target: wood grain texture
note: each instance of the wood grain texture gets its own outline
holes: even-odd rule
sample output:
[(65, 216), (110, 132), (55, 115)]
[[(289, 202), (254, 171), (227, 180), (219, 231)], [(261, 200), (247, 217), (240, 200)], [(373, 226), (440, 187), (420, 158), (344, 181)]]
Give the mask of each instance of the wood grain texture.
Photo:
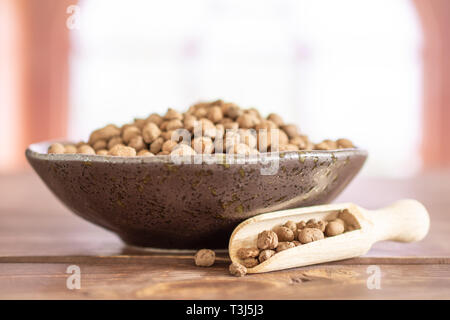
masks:
[[(143, 251), (124, 246), (116, 236), (90, 224), (73, 215), (59, 203), (34, 175), (0, 176), (0, 299), (24, 298), (103, 299), (109, 298), (168, 299), (274, 299), (355, 298), (368, 299), (391, 298), (450, 298), (450, 251), (448, 231), (450, 226), (450, 172), (440, 172), (405, 180), (365, 179), (356, 180), (337, 201), (342, 202), (354, 202), (369, 209), (376, 209), (402, 198), (416, 198), (427, 206), (431, 219), (430, 234), (421, 242), (409, 244), (386, 242), (377, 244), (366, 256), (327, 264), (235, 278), (228, 275), (227, 267), (230, 262), (226, 253), (219, 253), (217, 263), (211, 268), (200, 268), (193, 266), (193, 252)], [(81, 290), (70, 290), (66, 289), (67, 267), (74, 264), (81, 268)], [(368, 276), (367, 267), (375, 264), (381, 268), (381, 290), (368, 290), (366, 283)]]
[[(356, 264), (343, 264), (321, 265), (262, 274), (256, 274), (240, 278), (230, 277), (227, 271), (228, 258), (219, 259), (212, 268), (201, 268), (195, 267), (191, 256), (159, 256), (140, 260), (130, 259), (118, 259), (113, 262), (99, 258), (69, 260), (64, 263), (0, 263), (0, 298), (52, 298), (75, 299), (93, 298), (100, 299), (338, 299), (342, 298), (353, 299), (395, 299), (402, 298), (421, 299), (450, 298), (450, 264), (422, 264), (402, 265), (393, 264), (379, 265), (381, 273), (380, 290), (375, 289), (371, 290), (367, 288), (368, 265)], [(81, 290), (66, 289), (67, 267), (74, 263), (81, 268)]]

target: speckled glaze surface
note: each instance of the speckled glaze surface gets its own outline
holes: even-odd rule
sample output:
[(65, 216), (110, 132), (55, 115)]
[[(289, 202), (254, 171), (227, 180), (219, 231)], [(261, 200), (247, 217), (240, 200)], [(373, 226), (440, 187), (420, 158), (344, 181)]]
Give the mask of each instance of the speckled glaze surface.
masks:
[[(191, 159), (193, 163), (174, 164), (168, 156), (123, 158), (73, 154), (59, 155), (46, 154), (50, 141), (32, 145), (26, 151), (26, 156), (30, 164), (53, 193), (76, 214), (89, 221), (114, 232), (128, 244), (145, 247), (179, 249), (214, 248), (225, 248), (228, 244), (228, 239), (235, 226), (245, 219), (261, 213), (297, 207), (328, 203), (338, 195), (360, 170), (368, 156), (366, 151), (358, 149), (351, 149), (331, 151), (308, 151), (280, 153), (263, 158), (259, 157), (248, 158), (240, 164), (228, 163), (221, 154), (207, 158)], [(274, 174), (261, 174), (261, 168), (278, 168)]]

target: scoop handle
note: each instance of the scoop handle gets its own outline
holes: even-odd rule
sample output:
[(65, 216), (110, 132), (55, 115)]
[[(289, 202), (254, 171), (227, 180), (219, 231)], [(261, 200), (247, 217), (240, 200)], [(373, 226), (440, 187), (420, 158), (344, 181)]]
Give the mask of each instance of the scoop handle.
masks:
[(396, 202), (385, 208), (378, 210), (367, 212), (374, 225), (373, 232), (375, 242), (385, 240), (404, 242), (413, 242), (422, 240), (427, 234), (429, 229), (430, 221), (428, 213), (425, 207), (420, 202), (410, 199), (405, 199)]

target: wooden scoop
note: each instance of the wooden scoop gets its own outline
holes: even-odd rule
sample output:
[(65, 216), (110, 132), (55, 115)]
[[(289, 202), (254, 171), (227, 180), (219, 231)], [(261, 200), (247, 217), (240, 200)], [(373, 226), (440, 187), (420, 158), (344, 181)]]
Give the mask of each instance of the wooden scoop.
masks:
[(241, 248), (256, 247), (257, 237), (259, 233), (265, 230), (271, 230), (275, 227), (280, 226), (290, 220), (295, 222), (306, 221), (310, 219), (324, 220), (328, 221), (340, 218), (346, 222), (346, 231), (342, 234), (305, 244), (279, 252), (264, 262), (252, 268), (248, 268), (248, 273), (260, 273), (351, 258), (365, 254), (375, 242), (386, 240), (405, 242), (421, 241), (429, 231), (429, 216), (424, 206), (416, 200), (401, 200), (388, 207), (379, 210), (371, 211), (362, 208), (352, 203), (324, 205), (279, 211), (259, 215), (246, 220), (237, 226), (231, 236), (229, 244), (229, 252), (232, 262), (242, 263), (236, 252)]

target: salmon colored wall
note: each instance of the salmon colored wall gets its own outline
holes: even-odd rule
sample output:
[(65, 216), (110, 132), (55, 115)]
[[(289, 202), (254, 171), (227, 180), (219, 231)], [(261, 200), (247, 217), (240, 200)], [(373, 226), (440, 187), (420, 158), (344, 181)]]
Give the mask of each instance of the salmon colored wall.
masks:
[[(67, 131), (68, 103), (69, 59), (70, 46), (69, 37), (69, 31), (66, 26), (66, 20), (68, 16), (66, 9), (69, 5), (76, 4), (76, 0), (0, 0), (15, 19), (0, 22), (8, 33), (8, 39), (16, 39), (7, 60), (10, 67), (7, 76), (13, 77), (15, 104), (12, 108), (11, 117), (15, 128), (19, 129), (14, 137), (16, 148), (11, 150), (14, 154), (14, 161), (8, 165), (17, 168), (23, 167), (25, 161), (23, 153), (28, 144), (42, 140), (53, 138), (64, 137)], [(1, 45), (11, 45), (9, 42)]]
[(15, 32), (20, 26), (18, 11), (13, 0), (0, 0), (0, 171), (7, 171), (18, 166), (16, 164), (19, 153), (23, 152), (17, 144), (17, 141), (22, 140), (22, 132), (18, 126), (20, 115), (19, 105), (23, 103), (19, 89), (23, 81), (23, 66), (21, 63), (23, 50), (20, 48), (23, 41), (18, 33)]
[(450, 1), (446, 0), (413, 0), (417, 7), (424, 35), (424, 49), (422, 53), (424, 66), (423, 73), (424, 94), (423, 107), (423, 138), (422, 149), (424, 168), (437, 168), (450, 166), (450, 58)]

